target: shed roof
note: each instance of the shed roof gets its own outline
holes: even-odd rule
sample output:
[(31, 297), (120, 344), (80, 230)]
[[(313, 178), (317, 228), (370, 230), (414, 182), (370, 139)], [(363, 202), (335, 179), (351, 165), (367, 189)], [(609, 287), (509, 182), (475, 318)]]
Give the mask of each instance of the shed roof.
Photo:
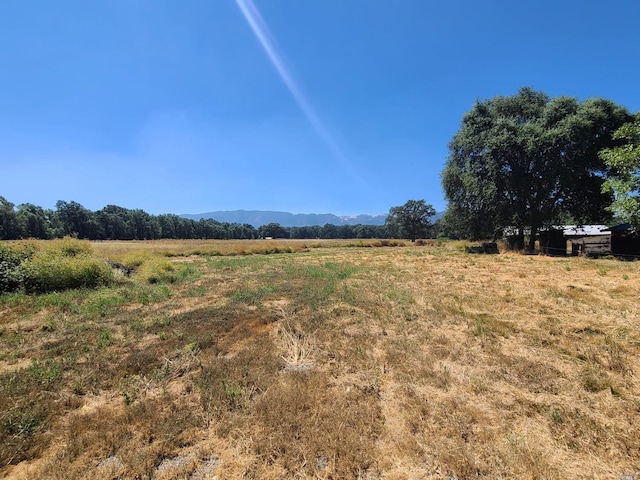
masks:
[[(543, 230), (561, 230), (566, 237), (580, 237), (602, 235), (608, 235), (611, 230), (608, 229), (606, 225), (558, 225)], [(506, 236), (517, 235), (517, 228), (514, 226), (508, 226), (503, 229), (503, 234)], [(531, 231), (529, 227), (524, 227), (524, 234), (529, 235)]]
[(608, 232), (606, 225), (584, 225), (580, 226), (574, 225), (565, 225), (557, 227), (558, 229), (562, 229), (565, 236), (585, 236), (606, 235)]

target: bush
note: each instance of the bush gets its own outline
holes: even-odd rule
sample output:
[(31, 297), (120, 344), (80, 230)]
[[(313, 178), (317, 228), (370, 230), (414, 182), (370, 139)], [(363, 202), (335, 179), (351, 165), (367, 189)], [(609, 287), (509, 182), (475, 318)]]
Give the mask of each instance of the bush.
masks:
[(28, 293), (43, 293), (78, 288), (94, 288), (111, 283), (113, 279), (113, 271), (106, 261), (93, 255), (90, 243), (68, 238), (45, 243), (18, 245), (10, 247), (0, 246), (0, 292), (8, 292), (23, 290)]
[(139, 279), (151, 284), (164, 283), (174, 283), (178, 281), (179, 276), (174, 265), (164, 257), (161, 257), (151, 257), (141, 264), (136, 271), (136, 277)]
[(18, 244), (11, 246), (0, 244), (0, 293), (17, 291), (21, 288), (23, 278), (19, 267), (24, 261), (32, 256), (36, 250), (32, 244)]
[(0, 245), (0, 292), (11, 292), (17, 290), (20, 286), (21, 281), (18, 275), (17, 268), (22, 261), (16, 252), (4, 246)]
[(28, 261), (23, 263), (20, 269), (22, 273), (24, 290), (28, 293), (42, 293), (79, 288), (94, 288), (109, 284), (113, 279), (113, 271), (106, 261), (90, 256), (84, 255), (72, 257), (62, 257), (46, 253), (38, 254)]
[(122, 260), (123, 265), (135, 271), (135, 279), (151, 284), (157, 284), (176, 283), (185, 279), (193, 270), (193, 266), (184, 264), (178, 265), (170, 261), (165, 254), (155, 254), (148, 252), (137, 252), (126, 256)]

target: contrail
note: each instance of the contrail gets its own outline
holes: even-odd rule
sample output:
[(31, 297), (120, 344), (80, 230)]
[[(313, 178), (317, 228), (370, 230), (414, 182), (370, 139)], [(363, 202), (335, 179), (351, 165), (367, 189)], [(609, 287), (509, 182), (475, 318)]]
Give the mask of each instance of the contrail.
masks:
[(289, 90), (298, 105), (314, 129), (333, 154), (354, 179), (360, 183), (364, 180), (358, 175), (350, 161), (346, 157), (334, 140), (332, 136), (296, 83), (292, 75), (288, 70), (282, 57), (278, 52), (277, 45), (267, 26), (252, 0), (235, 0), (242, 13), (274, 67)]

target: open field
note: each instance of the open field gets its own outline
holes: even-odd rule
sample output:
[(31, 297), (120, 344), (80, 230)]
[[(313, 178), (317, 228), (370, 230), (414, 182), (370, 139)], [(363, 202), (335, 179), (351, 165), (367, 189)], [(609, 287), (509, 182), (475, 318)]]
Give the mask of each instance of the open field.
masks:
[[(514, 254), (472, 255), (456, 242), (376, 249), (356, 240), (347, 242), (300, 241), (192, 242), (106, 242), (93, 244), (94, 252), (128, 264), (137, 256), (138, 272), (104, 288), (29, 296), (18, 294), (0, 295), (0, 477), (70, 479), (152, 478), (157, 479), (445, 479), (496, 478), (551, 479), (582, 478), (640, 480), (640, 263), (607, 259), (559, 258)], [(171, 275), (153, 276), (145, 265), (169, 261)]]

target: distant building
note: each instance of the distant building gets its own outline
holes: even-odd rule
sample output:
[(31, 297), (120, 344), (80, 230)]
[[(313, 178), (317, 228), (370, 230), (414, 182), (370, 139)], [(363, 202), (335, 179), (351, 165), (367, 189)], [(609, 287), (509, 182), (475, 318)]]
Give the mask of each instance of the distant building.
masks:
[[(634, 230), (630, 224), (626, 223), (610, 227), (603, 225), (560, 225), (541, 230), (538, 236), (541, 253), (549, 255), (585, 255), (589, 256), (610, 255), (633, 258), (640, 258), (640, 234)], [(516, 237), (518, 230), (514, 227), (506, 227), (503, 232), (507, 241)], [(530, 234), (530, 230), (527, 226), (524, 230), (525, 236)]]
[(611, 234), (611, 254), (618, 256), (632, 258), (640, 258), (640, 235), (632, 227), (628, 222), (620, 225), (612, 226), (605, 230)]
[(594, 256), (611, 253), (611, 233), (607, 231), (607, 225), (563, 225), (546, 229), (540, 232), (540, 251), (545, 254), (552, 255), (566, 255), (570, 252), (573, 255), (592, 255)]

